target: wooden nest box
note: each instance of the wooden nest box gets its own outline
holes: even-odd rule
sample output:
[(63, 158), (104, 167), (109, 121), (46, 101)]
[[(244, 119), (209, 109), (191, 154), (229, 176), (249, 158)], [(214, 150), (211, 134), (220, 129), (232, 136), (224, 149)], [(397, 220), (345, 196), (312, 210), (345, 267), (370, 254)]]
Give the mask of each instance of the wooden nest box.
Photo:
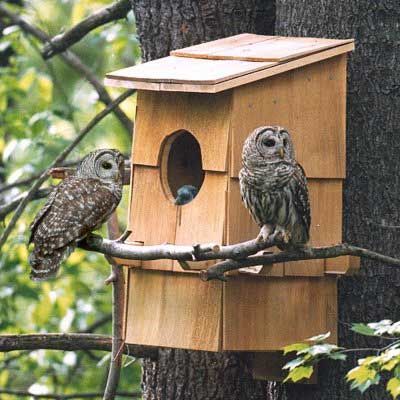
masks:
[[(231, 244), (255, 238), (259, 230), (240, 200), (238, 173), (241, 167), (241, 153), (244, 140), (257, 126), (278, 125), (286, 127), (292, 135), (297, 159), (304, 167), (308, 180), (312, 211), (311, 246), (336, 244), (342, 241), (342, 195), (345, 172), (346, 71), (347, 53), (354, 49), (353, 40), (278, 37), (244, 34), (171, 52), (171, 56), (107, 74), (107, 85), (138, 89), (136, 115), (132, 154), (131, 198), (128, 227), (132, 232), (130, 240), (142, 242), (146, 245), (165, 243), (185, 244), (206, 243)], [(331, 331), (331, 342), (337, 341), (337, 301), (336, 278), (355, 267), (358, 263), (349, 256), (334, 259), (290, 262), (230, 274), (228, 282), (201, 281), (195, 268), (202, 270), (212, 262), (190, 265), (191, 270), (183, 270), (177, 262), (166, 260), (131, 262), (128, 269), (128, 295), (126, 311), (126, 343), (199, 350), (262, 352), (278, 351), (284, 346), (323, 332)], [(181, 185), (193, 185), (200, 189), (194, 200), (184, 206), (176, 206), (173, 202)]]

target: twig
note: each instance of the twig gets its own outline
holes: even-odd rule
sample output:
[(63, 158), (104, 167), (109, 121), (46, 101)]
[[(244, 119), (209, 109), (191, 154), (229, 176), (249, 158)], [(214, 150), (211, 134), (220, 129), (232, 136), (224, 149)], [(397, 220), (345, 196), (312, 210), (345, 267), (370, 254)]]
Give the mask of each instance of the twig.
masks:
[[(113, 100), (112, 99), (105, 88), (93, 73), (80, 59), (77, 55), (70, 51), (66, 51), (60, 54), (60, 56), (68, 65), (74, 69), (88, 81), (98, 93), (100, 101), (107, 105), (111, 104)], [(0, 4), (0, 14), (10, 19), (13, 24), (17, 25), (25, 32), (30, 34), (38, 39), (43, 43), (47, 43), (51, 40), (50, 36), (39, 28), (31, 24), (16, 14), (12, 12), (6, 7)], [(114, 111), (114, 112), (129, 134), (131, 134), (133, 127), (133, 123), (123, 111), (117, 106)]]
[(112, 316), (113, 315), (109, 314), (101, 318), (90, 325), (85, 329), (80, 331), (80, 333), (91, 333), (98, 329), (100, 327), (106, 324), (112, 320)]
[[(50, 399), (61, 400), (84, 399), (101, 398), (103, 393), (91, 392), (84, 393), (66, 394), (65, 395), (59, 394), (34, 394), (30, 392), (21, 390), (4, 389), (0, 389), (0, 394), (7, 394), (17, 396), (26, 397), (30, 397), (34, 399)], [(140, 398), (142, 393), (136, 392), (118, 392), (117, 395), (121, 397), (132, 398)]]
[[(0, 221), (4, 220), (7, 215), (11, 212), (15, 210), (21, 202), (22, 201), (24, 200), (27, 195), (27, 193), (22, 193), (4, 205), (0, 205)], [(44, 188), (37, 191), (36, 191), (34, 195), (32, 196), (31, 200), (35, 200), (47, 197), (50, 192), (51, 192), (52, 188)]]
[[(0, 335), (0, 352), (7, 352), (21, 350), (37, 350), (41, 349), (70, 351), (85, 350), (97, 350), (110, 352), (112, 349), (112, 340), (110, 336), (105, 335), (73, 333), (64, 334), (54, 333), (48, 333), (46, 334), (30, 334)], [(158, 354), (155, 348), (137, 345), (130, 345), (124, 344), (123, 353), (129, 355), (139, 358), (149, 357), (156, 359)]]
[(35, 194), (42, 184), (48, 177), (48, 171), (62, 162), (87, 134), (96, 125), (118, 105), (133, 93), (133, 90), (128, 90), (116, 99), (99, 113), (82, 129), (78, 135), (57, 157), (51, 164), (41, 175), (38, 180), (34, 183), (23, 200), (19, 204), (12, 218), (0, 237), (0, 249), (1, 249), (22, 213), (26, 206)]
[[(123, 334), (124, 308), (125, 307), (124, 276), (123, 269), (116, 263), (112, 257), (106, 256), (111, 266), (112, 284), (113, 284), (112, 293), (112, 349), (110, 365), (106, 386), (104, 393), (103, 400), (114, 400), (118, 387), (123, 353), (121, 351), (124, 345)], [(120, 235), (117, 216), (116, 212), (114, 212), (108, 221), (107, 225), (109, 238), (113, 239), (117, 239)]]
[(202, 280), (206, 281), (214, 279), (223, 279), (225, 273), (229, 271), (236, 270), (244, 267), (293, 261), (316, 259), (320, 259), (335, 258), (340, 256), (349, 255), (362, 257), (385, 263), (393, 266), (400, 267), (400, 259), (391, 257), (366, 249), (346, 244), (338, 244), (338, 245), (326, 247), (308, 248), (300, 249), (295, 252), (285, 252), (255, 256), (251, 256), (247, 258), (239, 260), (227, 260), (216, 264), (212, 266), (207, 270), (201, 271), (200, 275)]
[(95, 28), (108, 23), (125, 17), (131, 8), (128, 0), (120, 0), (112, 4), (95, 12), (83, 20), (67, 31), (52, 38), (44, 47), (41, 55), (46, 59), (50, 58), (56, 54), (62, 52), (80, 40)]

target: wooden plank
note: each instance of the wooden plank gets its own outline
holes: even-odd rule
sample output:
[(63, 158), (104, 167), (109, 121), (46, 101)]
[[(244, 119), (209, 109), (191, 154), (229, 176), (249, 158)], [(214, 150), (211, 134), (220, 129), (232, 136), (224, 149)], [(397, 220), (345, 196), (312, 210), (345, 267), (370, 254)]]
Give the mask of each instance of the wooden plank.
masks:
[(245, 61), (217, 60), (210, 60), (169, 56), (105, 74), (106, 78), (120, 80), (145, 82), (156, 83), (176, 83), (199, 84), (215, 84), (240, 76), (261, 70), (277, 64), (274, 62), (261, 62), (257, 63)]
[(194, 93), (163, 93), (143, 91), (138, 91), (138, 103), (135, 127), (134, 145), (132, 157), (132, 162), (137, 164), (157, 166), (160, 162), (160, 154), (165, 138), (176, 132), (182, 130), (189, 131), (198, 141), (201, 147), (203, 170), (226, 171), (227, 167), (228, 141), (229, 135), (231, 103), (231, 93), (227, 92), (212, 96)]
[(158, 83), (124, 80), (121, 78), (105, 78), (105, 84), (109, 86), (122, 87), (146, 90), (161, 91), (184, 92), (217, 93), (276, 75), (311, 64), (343, 54), (350, 52), (354, 50), (354, 42), (336, 47), (316, 53), (311, 54), (297, 59), (267, 67), (258, 71), (240, 76), (215, 84), (171, 83)]
[(171, 51), (169, 55), (175, 56), (195, 58), (208, 58), (208, 55), (212, 54), (229, 49), (236, 48), (240, 46), (248, 45), (254, 43), (266, 40), (274, 36), (269, 36), (245, 33), (240, 34), (236, 35), (230, 37), (219, 39), (184, 48)]
[(341, 275), (345, 274), (347, 275), (351, 275), (357, 272), (360, 268), (360, 258), (355, 256), (341, 256), (343, 257), (331, 258), (325, 260), (325, 273), (328, 274)]
[[(228, 204), (227, 233), (227, 244), (233, 244), (256, 238), (260, 229), (253, 220), (249, 212), (245, 207), (241, 199), (240, 192), (239, 181), (236, 177), (229, 180)], [(260, 271), (260, 274), (271, 276), (283, 276), (284, 272), (284, 264), (282, 263), (267, 266)], [(275, 251), (279, 251), (278, 249), (274, 248), (268, 250)]]
[[(332, 305), (336, 295), (336, 277), (295, 277), (273, 278), (250, 277), (242, 276), (231, 276), (229, 281), (224, 283), (223, 332), (223, 349), (229, 351), (261, 351), (280, 350), (284, 346), (296, 342), (302, 341), (307, 338), (335, 328), (332, 323), (334, 310)], [(336, 339), (335, 331), (333, 335), (329, 340), (334, 343)]]
[(130, 269), (129, 300), (127, 314), (126, 343), (147, 345), (161, 347), (168, 347), (198, 350), (217, 351), (221, 350), (221, 336), (222, 284), (216, 281), (208, 282), (203, 282), (194, 274), (171, 273), (160, 271), (154, 271), (134, 270)]
[(205, 58), (217, 60), (235, 60), (259, 62), (263, 62), (267, 61), (274, 62), (282, 62), (324, 50), (330, 48), (340, 46), (346, 44), (353, 43), (354, 39), (345, 40), (329, 39), (307, 38), (298, 38), (276, 37), (264, 41), (260, 41), (246, 45), (224, 49), (205, 55)]
[[(198, 194), (193, 201), (183, 206), (179, 207), (178, 220), (176, 230), (175, 244), (182, 244), (211, 243), (223, 244), (225, 218), (227, 182), (227, 174), (206, 171), (204, 181)], [(201, 262), (187, 263), (194, 269), (203, 269), (210, 265), (215, 264), (215, 260)], [(178, 271), (182, 271), (181, 266), (176, 261), (174, 264), (174, 270)]]
[[(158, 168), (133, 165), (135, 177), (132, 189), (130, 216), (128, 227), (132, 232), (131, 238), (142, 242), (146, 245), (165, 243), (174, 243), (175, 238), (176, 218), (176, 207), (166, 196), (162, 188)], [(151, 261), (142, 261), (141, 266), (147, 269), (154, 269), (171, 270), (173, 266), (171, 260), (155, 260)]]
[(248, 135), (257, 127), (265, 125), (278, 125), (286, 127), (291, 134), (296, 152), (296, 158), (303, 166), (309, 178), (345, 178), (345, 132), (346, 88), (346, 55), (333, 58), (251, 84), (242, 86), (233, 91), (232, 132), (231, 176), (237, 177), (241, 166), (241, 156), (243, 144)]
[[(338, 179), (331, 179), (327, 180), (317, 179), (310, 179), (308, 182), (311, 210), (310, 246), (324, 246), (336, 244), (341, 242), (342, 234), (342, 180)], [(325, 272), (325, 260), (321, 259), (317, 260), (308, 260), (285, 263), (285, 275), (302, 276), (322, 276)]]

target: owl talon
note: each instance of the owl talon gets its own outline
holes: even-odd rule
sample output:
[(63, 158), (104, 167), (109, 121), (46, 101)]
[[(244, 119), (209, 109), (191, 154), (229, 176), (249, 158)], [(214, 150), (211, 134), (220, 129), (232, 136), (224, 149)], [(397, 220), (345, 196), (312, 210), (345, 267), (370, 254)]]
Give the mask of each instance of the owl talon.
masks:
[(269, 225), (263, 225), (256, 239), (257, 244), (258, 243), (262, 243), (267, 241), (271, 235), (273, 231), (272, 227)]
[(276, 236), (283, 242), (281, 243), (288, 244), (290, 241), (291, 237), (290, 232), (289, 232), (285, 229), (282, 227), (278, 226), (275, 228), (274, 235)]

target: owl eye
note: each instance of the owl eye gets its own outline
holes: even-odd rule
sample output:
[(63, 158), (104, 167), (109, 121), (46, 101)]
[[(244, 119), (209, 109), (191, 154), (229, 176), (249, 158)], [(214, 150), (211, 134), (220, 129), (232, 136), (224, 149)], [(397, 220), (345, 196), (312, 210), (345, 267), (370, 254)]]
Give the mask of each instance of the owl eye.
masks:
[(271, 139), (264, 139), (262, 143), (267, 147), (274, 147), (275, 145), (275, 140)]
[(112, 168), (112, 164), (110, 162), (106, 161), (104, 161), (101, 165), (103, 166), (101, 167), (107, 170), (111, 169)]
[(284, 139), (283, 141), (283, 145), (286, 147), (288, 142), (287, 139)]

